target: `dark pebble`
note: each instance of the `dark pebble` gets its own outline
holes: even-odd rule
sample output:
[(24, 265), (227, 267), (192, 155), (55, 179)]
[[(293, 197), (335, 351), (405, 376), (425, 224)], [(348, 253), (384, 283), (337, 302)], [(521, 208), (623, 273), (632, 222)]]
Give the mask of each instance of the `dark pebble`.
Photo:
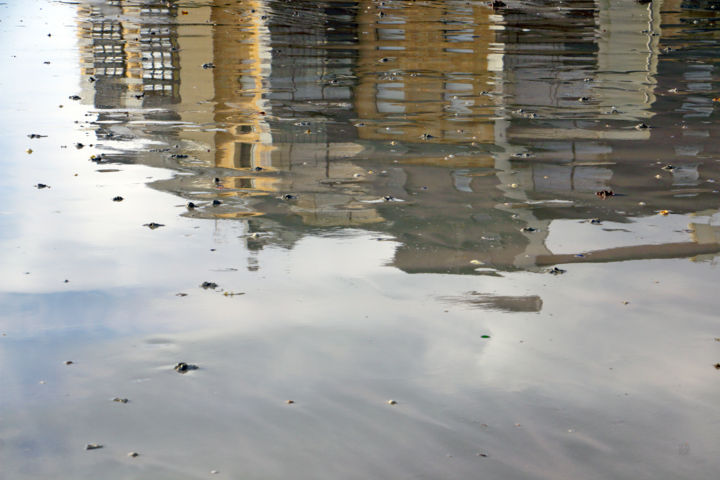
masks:
[(190, 364), (188, 364), (184, 362), (180, 362), (174, 366), (174, 370), (175, 370), (180, 373), (186, 373), (189, 371), (198, 369), (198, 366)]

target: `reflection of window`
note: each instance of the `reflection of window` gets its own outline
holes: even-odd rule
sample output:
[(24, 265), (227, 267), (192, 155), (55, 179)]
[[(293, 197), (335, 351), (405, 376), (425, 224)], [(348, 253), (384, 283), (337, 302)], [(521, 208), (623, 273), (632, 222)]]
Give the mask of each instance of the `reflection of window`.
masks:
[(169, 27), (143, 26), (140, 29), (140, 47), (142, 59), (143, 78), (144, 90), (149, 91), (162, 92), (166, 91), (171, 92), (179, 82), (177, 65), (178, 65), (177, 47), (174, 33)]
[(405, 40), (405, 33), (403, 29), (385, 28), (377, 28), (377, 40), (382, 41), (392, 41)]
[(405, 98), (404, 83), (396, 82), (398, 83), (378, 83), (376, 86), (377, 89), (376, 104), (377, 111), (381, 113), (401, 113), (405, 111), (405, 107), (403, 103), (401, 103)]
[(92, 50), (94, 69), (94, 74), (100, 76), (125, 76), (125, 54), (123, 46), (122, 27), (120, 23), (116, 21), (104, 21), (93, 24), (91, 34), (93, 43)]
[(254, 145), (247, 143), (235, 142), (235, 152), (233, 164), (235, 168), (251, 168), (252, 166), (253, 149)]

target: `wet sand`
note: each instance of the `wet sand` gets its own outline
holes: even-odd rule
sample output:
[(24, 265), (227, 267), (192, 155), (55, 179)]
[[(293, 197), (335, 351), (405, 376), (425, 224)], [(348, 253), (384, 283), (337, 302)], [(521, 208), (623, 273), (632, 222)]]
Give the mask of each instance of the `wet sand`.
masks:
[[(0, 479), (394, 478), (605, 479), (714, 478), (718, 473), (720, 325), (717, 314), (718, 190), (718, 39), (712, 3), (664, 0), (644, 5), (628, 1), (516, 2), (494, 9), (476, 2), (303, 2), (173, 3), (38, 2), (0, 4), (1, 121), (0, 232)], [(173, 368), (180, 362), (199, 367), (182, 373)]]

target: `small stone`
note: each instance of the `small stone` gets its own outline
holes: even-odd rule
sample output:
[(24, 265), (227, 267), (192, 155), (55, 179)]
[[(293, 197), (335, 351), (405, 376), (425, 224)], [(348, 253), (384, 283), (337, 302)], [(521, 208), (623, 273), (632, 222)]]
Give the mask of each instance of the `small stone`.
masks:
[(524, 227), (521, 230), (522, 232), (531, 233), (539, 231), (536, 228), (532, 227)]
[(219, 200), (216, 199), (212, 201), (212, 205), (214, 206), (218, 206), (222, 204), (223, 203)]
[(137, 452), (129, 452), (127, 455), (128, 457), (135, 458), (139, 456), (139, 453)]
[(298, 197), (296, 195), (290, 194), (284, 194), (281, 198), (284, 200), (296, 200)]
[(50, 188), (50, 186), (46, 184), (40, 183), (39, 183), (34, 186), (38, 189), (41, 189)]
[(219, 287), (217, 286), (219, 285), (214, 282), (204, 281), (200, 286), (202, 288), (207, 290), (208, 289), (214, 290)]
[(81, 97), (77, 95), (72, 95), (68, 97), (71, 101), (72, 100), (76, 101), (81, 100)]
[(286, 400), (286, 402), (285, 403), (289, 405), (292, 404), (296, 403), (295, 402), (294, 400)]
[(218, 474), (221, 473), (217, 470), (211, 470), (210, 473), (213, 474)]
[(714, 366), (715, 369), (720, 370), (720, 363), (716, 363)]
[(104, 448), (102, 444), (94, 443), (89, 443), (85, 445), (85, 450), (92, 450)]
[(644, 123), (640, 123), (634, 126), (635, 129), (640, 130), (648, 129), (650, 127)]
[(561, 269), (557, 267), (554, 267), (550, 269), (547, 272), (553, 275), (558, 275), (566, 273), (566, 270)]
[(70, 360), (68, 360), (63, 363), (66, 365), (70, 365), (74, 364), (74, 362)]
[(196, 370), (200, 367), (192, 364), (188, 364), (184, 362), (180, 362), (174, 366), (174, 370), (175, 370), (180, 373), (186, 373), (192, 370)]
[(192, 210), (196, 208), (196, 205), (192, 202), (188, 202), (187, 207), (190, 210)]
[(396, 401), (391, 399), (386, 402), (390, 405), (396, 405), (399, 403)]
[(126, 404), (130, 401), (126, 398), (115, 397), (114, 399), (113, 397), (113, 402), (121, 403)]
[(152, 230), (165, 226), (164, 224), (160, 224), (155, 222), (151, 222), (147, 224), (142, 225), (151, 229)]
[(215, 65), (211, 62), (206, 63), (202, 64), (202, 68), (205, 69), (210, 69), (215, 68)]
[(112, 200), (115, 202), (120, 202), (124, 200), (125, 199), (121, 196), (115, 196)]

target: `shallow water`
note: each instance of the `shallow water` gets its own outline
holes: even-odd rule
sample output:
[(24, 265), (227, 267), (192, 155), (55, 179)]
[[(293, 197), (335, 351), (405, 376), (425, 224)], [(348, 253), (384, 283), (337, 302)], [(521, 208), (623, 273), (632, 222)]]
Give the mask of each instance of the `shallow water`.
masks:
[[(81, 478), (376, 478), (627, 479), (714, 478), (718, 469), (720, 326), (717, 315), (717, 255), (720, 250), (718, 114), (719, 3), (704, 1), (511, 1), (495, 10), (482, 2), (118, 1), (38, 2), (0, 2), (0, 128), (0, 269), (0, 479)], [(181, 361), (200, 366), (184, 375), (172, 370)]]

